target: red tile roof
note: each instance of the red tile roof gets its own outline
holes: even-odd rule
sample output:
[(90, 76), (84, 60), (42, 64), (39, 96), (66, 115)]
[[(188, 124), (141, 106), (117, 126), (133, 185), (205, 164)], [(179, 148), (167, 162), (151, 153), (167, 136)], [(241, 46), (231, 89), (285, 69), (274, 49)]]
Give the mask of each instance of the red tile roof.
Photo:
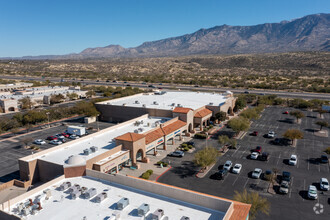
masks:
[(206, 109), (203, 109), (195, 113), (194, 117), (198, 118), (202, 118), (211, 114), (212, 114), (212, 111), (208, 109), (204, 108)]
[(229, 219), (230, 220), (246, 220), (247, 216), (248, 216), (251, 206), (250, 204), (246, 204), (234, 201), (233, 200), (234, 204), (234, 210)]
[(164, 136), (165, 135), (162, 129), (160, 128), (157, 129), (151, 132), (146, 134), (145, 137), (146, 137), (145, 141), (146, 139), (146, 144), (148, 144)]
[(163, 131), (165, 135), (167, 135), (171, 133), (180, 128), (181, 128), (186, 125), (186, 122), (180, 121), (182, 120), (178, 120), (174, 122), (163, 127), (162, 128)]
[(115, 138), (116, 140), (120, 140), (134, 142), (141, 139), (145, 137), (145, 135), (136, 133), (129, 132), (127, 133), (126, 133), (122, 135)]
[(192, 110), (192, 109), (189, 108), (177, 107), (172, 111), (175, 113), (183, 113), (187, 114), (188, 112)]

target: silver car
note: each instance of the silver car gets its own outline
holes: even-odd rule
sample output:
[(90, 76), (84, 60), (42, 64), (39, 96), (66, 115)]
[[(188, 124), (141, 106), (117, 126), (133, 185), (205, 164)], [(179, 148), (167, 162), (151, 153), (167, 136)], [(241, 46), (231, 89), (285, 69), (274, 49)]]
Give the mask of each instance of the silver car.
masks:
[(308, 198), (310, 199), (314, 199), (315, 201), (318, 197), (317, 190), (315, 186), (314, 185), (310, 185), (308, 189)]
[(258, 168), (254, 168), (256, 169), (252, 172), (252, 178), (259, 179), (260, 178), (262, 173), (262, 169)]
[(230, 171), (230, 170), (232, 166), (232, 162), (228, 160), (228, 162), (227, 160), (223, 167), (223, 169), (225, 169), (229, 171)]
[(46, 144), (46, 142), (44, 140), (40, 139), (36, 139), (35, 141), (34, 139), (34, 144), (41, 145)]

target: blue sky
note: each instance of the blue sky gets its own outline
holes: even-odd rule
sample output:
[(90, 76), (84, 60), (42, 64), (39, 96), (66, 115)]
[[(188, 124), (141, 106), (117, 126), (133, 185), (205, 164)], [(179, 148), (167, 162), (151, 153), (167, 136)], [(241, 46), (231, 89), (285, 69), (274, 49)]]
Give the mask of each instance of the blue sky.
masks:
[(40, 55), (78, 53), (89, 47), (106, 46), (112, 44), (118, 44), (125, 47), (135, 47), (146, 41), (151, 41), (185, 34), (194, 32), (201, 28), (208, 28), (218, 25), (226, 24), (231, 25), (252, 25), (256, 24), (278, 22), (316, 13), (329, 13), (330, 7), (330, 0), (204, 0), (116, 0), (41, 0), (0, 0), (0, 57), (12, 57), (30, 55)]

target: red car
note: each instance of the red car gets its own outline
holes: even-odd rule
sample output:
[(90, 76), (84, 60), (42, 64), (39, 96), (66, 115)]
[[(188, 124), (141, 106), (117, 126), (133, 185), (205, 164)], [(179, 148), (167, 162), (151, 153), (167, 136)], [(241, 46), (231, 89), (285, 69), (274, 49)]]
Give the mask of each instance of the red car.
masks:
[(258, 131), (254, 131), (252, 134), (253, 136), (257, 136), (258, 135)]
[(261, 153), (262, 149), (262, 147), (261, 146), (257, 146), (255, 150), (253, 151), (260, 153)]
[(49, 136), (49, 138), (48, 136), (46, 140), (57, 140), (58, 138), (54, 136)]
[(64, 132), (60, 134), (62, 135), (66, 138), (68, 138), (70, 135)]
[(287, 111), (283, 112), (283, 114), (290, 114), (288, 113), (290, 112)]

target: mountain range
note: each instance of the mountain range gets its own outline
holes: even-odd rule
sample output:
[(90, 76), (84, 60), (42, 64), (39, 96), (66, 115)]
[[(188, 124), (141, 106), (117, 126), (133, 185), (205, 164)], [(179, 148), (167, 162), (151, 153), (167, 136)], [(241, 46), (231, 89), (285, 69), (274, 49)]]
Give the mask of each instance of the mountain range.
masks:
[(233, 26), (225, 25), (217, 26), (207, 29), (201, 29), (191, 34), (154, 41), (146, 42), (139, 46), (130, 48), (125, 48), (119, 45), (111, 45), (104, 47), (88, 48), (77, 54), (37, 56), (33, 56), (21, 57), (24, 59), (73, 59), (96, 58), (133, 57), (153, 57), (176, 56), (211, 54), (238, 54), (261, 53), (300, 51), (330, 51), (330, 14), (313, 14), (289, 21), (283, 21), (279, 23), (268, 23), (250, 26)]

